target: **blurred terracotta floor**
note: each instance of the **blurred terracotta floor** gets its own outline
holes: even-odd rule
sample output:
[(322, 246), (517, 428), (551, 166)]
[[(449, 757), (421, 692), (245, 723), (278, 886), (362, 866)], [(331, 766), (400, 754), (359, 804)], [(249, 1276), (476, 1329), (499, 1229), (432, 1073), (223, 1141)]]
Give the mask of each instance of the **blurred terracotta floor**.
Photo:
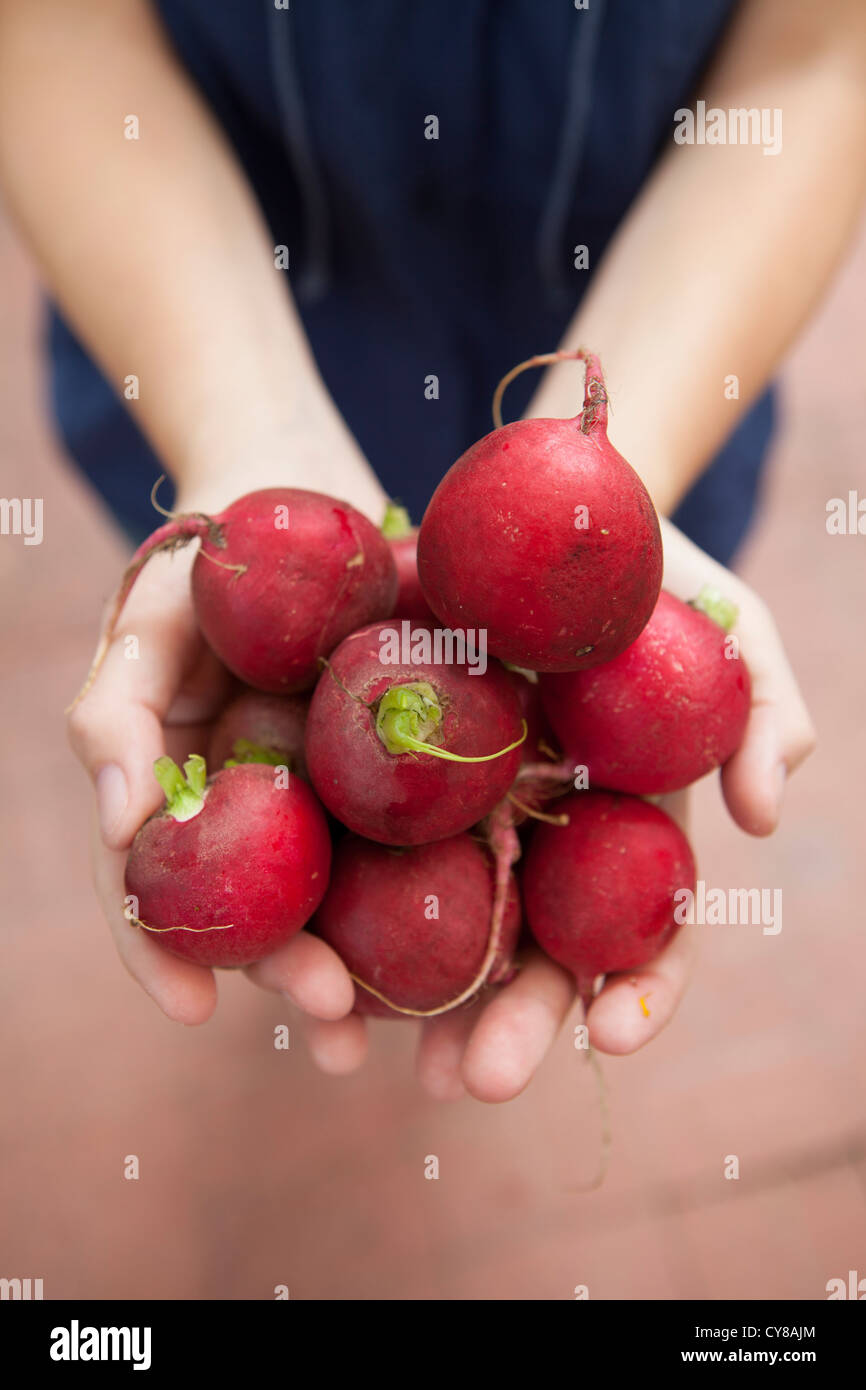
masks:
[[(83, 675), (100, 609), (117, 575), (124, 548), (49, 440), (40, 405), (35, 291), (23, 257), (0, 228), (0, 299), (8, 306), (0, 346), (0, 451), (3, 495), (45, 497), (45, 540), (38, 548), (0, 537), (0, 622), (2, 626), (0, 1028), (0, 1277), (43, 1277), (46, 1297), (268, 1299), (281, 1283), (298, 1299), (570, 1299), (579, 1283), (595, 1298), (824, 1298), (827, 1279), (866, 1269), (866, 1131), (862, 1080), (866, 1066), (863, 809), (866, 666), (863, 615), (866, 538), (826, 535), (825, 501), (865, 485), (866, 237), (785, 371), (788, 421), (776, 452), (766, 516), (741, 565), (776, 612), (819, 726), (822, 747), (791, 786), (784, 827), (771, 842), (751, 842), (725, 820), (714, 784), (701, 787), (695, 831), (702, 876), (712, 885), (782, 887), (785, 925), (777, 937), (746, 927), (703, 929), (703, 953), (688, 999), (663, 1038), (637, 1057), (607, 1061), (615, 1150), (605, 1188), (591, 1196), (572, 1190), (594, 1170), (599, 1142), (595, 1093), (567, 1027), (537, 1081), (521, 1099), (501, 1108), (428, 1103), (412, 1081), (413, 1029), (380, 1025), (366, 1072), (352, 1079), (328, 1080), (311, 1069), (296, 1020), (281, 1002), (225, 975), (216, 1019), (198, 1031), (169, 1024), (128, 979), (114, 955), (89, 886), (86, 846), (89, 788), (65, 746), (61, 711)], [(272, 1028), (280, 1021), (292, 1026), (292, 1049), (275, 1053)], [(140, 1156), (141, 1180), (125, 1181), (122, 1166), (128, 1153)], [(740, 1157), (740, 1180), (722, 1177), (729, 1154)], [(429, 1154), (440, 1157), (439, 1181), (423, 1177)]]

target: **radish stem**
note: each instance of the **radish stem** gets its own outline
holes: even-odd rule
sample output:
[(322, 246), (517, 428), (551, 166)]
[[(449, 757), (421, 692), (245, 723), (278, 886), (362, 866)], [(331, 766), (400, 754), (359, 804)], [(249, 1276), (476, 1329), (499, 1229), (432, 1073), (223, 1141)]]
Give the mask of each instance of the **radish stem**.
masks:
[(558, 350), (554, 352), (536, 355), (518, 364), (502, 377), (495, 390), (492, 405), (492, 412), (495, 428), (503, 428), (501, 405), (505, 389), (519, 374), (528, 369), (567, 361), (582, 360), (585, 364), (585, 394), (583, 411), (575, 418), (579, 421), (581, 431), (586, 434), (597, 429), (607, 430), (608, 397), (597, 355), (584, 349), (571, 351)]

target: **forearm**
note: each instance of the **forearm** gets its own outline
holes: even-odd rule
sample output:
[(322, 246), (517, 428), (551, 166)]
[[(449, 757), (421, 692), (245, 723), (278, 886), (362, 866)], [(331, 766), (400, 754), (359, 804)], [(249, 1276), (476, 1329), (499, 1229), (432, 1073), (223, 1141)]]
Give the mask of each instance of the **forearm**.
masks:
[[(241, 465), (250, 485), (279, 481), (341, 492), (375, 515), (385, 497), (351, 439), (321, 381), (257, 205), (233, 154), (168, 46), (145, 0), (82, 0), (74, 6), (55, 0), (29, 5), (0, 0), (0, 173), (6, 198), (40, 264), (47, 284), (81, 339), (119, 392), (129, 374), (139, 378), (139, 398), (129, 403), (132, 413), (185, 493), (222, 497)], [(139, 139), (126, 139), (123, 122), (131, 114), (139, 120)]]
[[(644, 479), (660, 510), (671, 510), (769, 380), (783, 354), (824, 289), (854, 230), (866, 182), (866, 14), (860, 0), (828, 0), (817, 8), (808, 0), (751, 0), (743, 8), (725, 46), (697, 94), (709, 107), (782, 109), (783, 152), (765, 156), (756, 145), (674, 145), (667, 152), (621, 228), (564, 339), (562, 347), (588, 346), (601, 355), (612, 399), (610, 438)], [(555, 416), (575, 415), (580, 397), (573, 366), (558, 366), (547, 371), (528, 413)], [(725, 383), (732, 375), (738, 379), (738, 399)]]

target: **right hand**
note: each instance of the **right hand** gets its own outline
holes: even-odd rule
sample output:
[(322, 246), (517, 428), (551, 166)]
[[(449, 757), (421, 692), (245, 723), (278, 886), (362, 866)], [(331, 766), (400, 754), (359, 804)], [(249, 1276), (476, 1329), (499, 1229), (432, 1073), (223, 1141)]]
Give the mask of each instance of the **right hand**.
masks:
[[(177, 552), (155, 554), (140, 573), (124, 607), (117, 631), (93, 686), (68, 715), (69, 742), (93, 781), (97, 799), (90, 848), (96, 890), (124, 966), (170, 1019), (189, 1025), (206, 1022), (216, 1006), (216, 983), (213, 970), (170, 954), (145, 930), (133, 925), (124, 914), (124, 872), (128, 850), (138, 829), (164, 802), (152, 770), (155, 760), (166, 753), (180, 763), (192, 753), (207, 754), (210, 726), (233, 689), (232, 678), (208, 647), (196, 624), (190, 590), (190, 573), (198, 546), (194, 544)], [(284, 994), (313, 1020), (344, 1022), (335, 1039), (326, 1031), (318, 1048), (314, 1025), (309, 1039), (315, 1058), (326, 1071), (340, 1071), (360, 1065), (365, 1053), (364, 1021), (352, 1014), (355, 986), (340, 959), (324, 942), (303, 931), (272, 955), (247, 969), (249, 979), (261, 986)], [(178, 511), (218, 511), (231, 499), (260, 486), (274, 485), (274, 476), (253, 478), (248, 469), (241, 480), (212, 483), (178, 499)], [(379, 508), (378, 494), (366, 481), (353, 488), (329, 479), (326, 487), (375, 517)], [(137, 638), (137, 654), (130, 659), (126, 637)]]
[[(171, 955), (144, 930), (131, 924), (124, 915), (124, 871), (127, 852), (138, 828), (162, 803), (163, 797), (152, 771), (155, 760), (166, 752), (180, 762), (194, 752), (206, 753), (209, 727), (230, 693), (232, 681), (196, 628), (189, 588), (189, 576), (195, 549), (152, 557), (126, 603), (120, 627), (93, 688), (68, 716), (71, 745), (94, 781), (97, 803), (92, 838), (92, 858), (96, 890), (124, 965), (171, 1020), (194, 1025), (208, 1020), (217, 1002), (213, 970)], [(302, 932), (279, 950), (277, 962), (260, 963), (256, 971), (314, 1017), (330, 1020), (341, 1018), (352, 1009), (354, 992), (350, 976), (334, 952), (323, 942)], [(125, 636), (137, 638), (138, 659), (127, 659)]]

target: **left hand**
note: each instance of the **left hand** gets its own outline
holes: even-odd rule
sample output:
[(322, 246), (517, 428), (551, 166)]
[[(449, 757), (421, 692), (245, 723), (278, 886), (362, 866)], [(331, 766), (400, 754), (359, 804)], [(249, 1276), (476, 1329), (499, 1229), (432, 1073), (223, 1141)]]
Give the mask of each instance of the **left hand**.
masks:
[[(685, 600), (695, 596), (704, 584), (712, 584), (740, 607), (735, 631), (752, 678), (752, 709), (742, 745), (721, 771), (722, 791), (731, 816), (746, 833), (763, 836), (772, 832), (778, 824), (786, 779), (815, 747), (815, 732), (774, 623), (765, 603), (740, 579), (706, 555), (670, 523), (662, 521), (665, 550), (665, 587)], [(525, 953), (518, 976), (488, 1001), (434, 1018), (423, 1024), (418, 1055), (418, 1076), (427, 1091), (436, 1098), (455, 1099), (468, 1092), (480, 1101), (499, 1102), (514, 1098), (525, 1088), (552, 1045), (573, 1004), (576, 992), (573, 977), (534, 947)], [(590, 1042), (598, 1051), (619, 1055), (632, 1053), (653, 1039), (670, 1020), (686, 988), (695, 930), (683, 927), (655, 960), (638, 971), (609, 976), (589, 1009)], [(312, 1049), (328, 1069), (351, 1070), (363, 1060), (363, 1021), (352, 1016), (335, 1023), (313, 1024)], [(685, 828), (688, 794), (679, 791), (660, 803)]]

